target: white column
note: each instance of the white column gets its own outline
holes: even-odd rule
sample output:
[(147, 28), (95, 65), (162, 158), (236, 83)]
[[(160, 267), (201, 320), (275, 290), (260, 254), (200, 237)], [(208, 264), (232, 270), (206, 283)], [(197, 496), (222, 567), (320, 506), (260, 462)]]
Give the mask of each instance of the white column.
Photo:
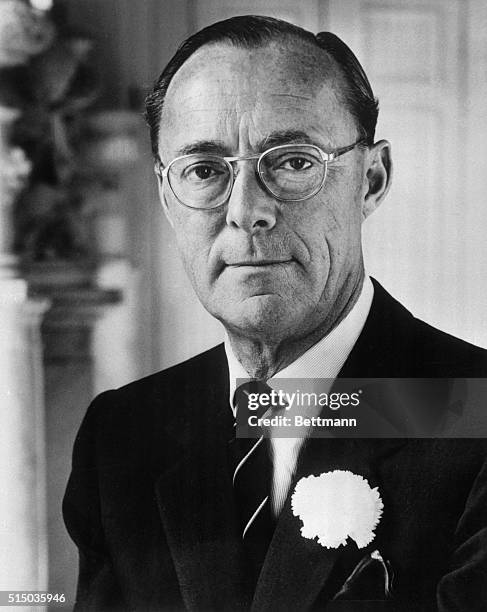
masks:
[(48, 306), (48, 302), (31, 300), (27, 296), (27, 284), (21, 279), (0, 279), (0, 481), (1, 485), (0, 520), (0, 590), (47, 590), (46, 489), (44, 430), (43, 382), (40, 334), (41, 319)]
[(47, 300), (33, 300), (28, 297), (27, 282), (18, 276), (17, 259), (13, 253), (13, 227), (12, 212), (16, 195), (29, 171), (30, 166), (22, 150), (10, 146), (9, 136), (11, 125), (20, 113), (15, 109), (0, 107), (0, 590), (47, 590), (47, 548), (44, 401), (42, 358), (40, 327), (42, 317), (48, 306)]
[(125, 257), (106, 261), (100, 264), (97, 275), (97, 283), (99, 287), (109, 290), (118, 290), (120, 294), (120, 301), (105, 308), (103, 315), (96, 320), (93, 330), (93, 384), (95, 395), (110, 388), (116, 388), (132, 381), (141, 376), (140, 359), (138, 347), (138, 305), (140, 281), (139, 273)]

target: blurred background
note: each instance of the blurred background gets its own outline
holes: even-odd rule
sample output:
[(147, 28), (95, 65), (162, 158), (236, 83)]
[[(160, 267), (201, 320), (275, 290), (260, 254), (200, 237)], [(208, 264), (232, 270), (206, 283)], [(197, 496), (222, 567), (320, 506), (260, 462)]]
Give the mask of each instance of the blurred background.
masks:
[(487, 4), (480, 0), (148, 0), (0, 0), (0, 399), (0, 590), (41, 589), (66, 594), (66, 609), (72, 608), (77, 570), (77, 552), (64, 530), (60, 512), (62, 495), (69, 474), (72, 443), (88, 403), (96, 393), (174, 364), (222, 340), (222, 328), (199, 306), (179, 262), (171, 233), (158, 202), (147, 131), (141, 116), (144, 95), (183, 38), (207, 24), (237, 14), (266, 14), (286, 19), (314, 31), (333, 30), (351, 46), (365, 67), (381, 107), (377, 137), (391, 140), (395, 165), (393, 187), (385, 203), (364, 225), (366, 269), (417, 316), (454, 335), (487, 348), (486, 208), (487, 176)]

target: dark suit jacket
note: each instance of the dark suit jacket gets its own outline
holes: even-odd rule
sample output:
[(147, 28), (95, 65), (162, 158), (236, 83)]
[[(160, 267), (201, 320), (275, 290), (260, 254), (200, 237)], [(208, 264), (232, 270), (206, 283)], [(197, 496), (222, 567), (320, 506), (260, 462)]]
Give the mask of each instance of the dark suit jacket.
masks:
[[(227, 448), (233, 434), (233, 418), (228, 404), (229, 380), (223, 346), (218, 346), (181, 364), (114, 391), (103, 393), (91, 404), (75, 442), (72, 471), (64, 501), (64, 516), (69, 533), (79, 548), (80, 564), (77, 610), (215, 610), (292, 611), (325, 608), (363, 555), (353, 544), (331, 551), (300, 535), (301, 522), (291, 513), (289, 496), (279, 519), (256, 589), (247, 581), (244, 555), (238, 534)], [(394, 592), (388, 608), (376, 603), (346, 607), (348, 602), (336, 602), (327, 609), (346, 610), (438, 610), (442, 612), (487, 610), (487, 443), (482, 439), (340, 440), (309, 440), (299, 459), (295, 481), (304, 475), (342, 468), (364, 475), (373, 486), (378, 485), (384, 504), (384, 513), (369, 551), (378, 548), (394, 569)], [(344, 377), (481, 377), (487, 372), (486, 352), (434, 329), (415, 318), (376, 283), (374, 299), (365, 327), (339, 376)], [(376, 594), (367, 585), (361, 599), (374, 599)]]

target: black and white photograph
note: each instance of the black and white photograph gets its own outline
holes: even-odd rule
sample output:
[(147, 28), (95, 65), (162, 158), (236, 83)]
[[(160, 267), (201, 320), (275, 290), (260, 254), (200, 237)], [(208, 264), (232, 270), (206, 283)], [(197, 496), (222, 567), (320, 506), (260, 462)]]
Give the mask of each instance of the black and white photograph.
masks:
[(483, 0), (0, 0), (0, 608), (44, 612), (302, 612), (484, 612), (487, 606), (487, 6)]

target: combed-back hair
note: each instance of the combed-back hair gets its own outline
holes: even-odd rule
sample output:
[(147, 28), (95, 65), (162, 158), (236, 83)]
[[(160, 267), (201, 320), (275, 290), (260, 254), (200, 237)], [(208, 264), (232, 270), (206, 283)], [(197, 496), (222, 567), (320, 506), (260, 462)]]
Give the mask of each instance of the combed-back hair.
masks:
[(373, 144), (378, 114), (378, 102), (374, 95), (368, 79), (359, 61), (349, 47), (335, 34), (328, 32), (321, 32), (316, 35), (300, 27), (285, 21), (265, 16), (243, 15), (217, 22), (197, 32), (184, 41), (170, 60), (157, 80), (146, 99), (145, 117), (149, 127), (153, 155), (158, 158), (158, 142), (161, 114), (167, 90), (173, 77), (190, 56), (206, 44), (224, 42), (247, 49), (257, 48), (278, 40), (294, 37), (318, 47), (328, 53), (336, 62), (344, 78), (341, 94), (348, 109), (356, 122), (360, 137), (369, 145)]

